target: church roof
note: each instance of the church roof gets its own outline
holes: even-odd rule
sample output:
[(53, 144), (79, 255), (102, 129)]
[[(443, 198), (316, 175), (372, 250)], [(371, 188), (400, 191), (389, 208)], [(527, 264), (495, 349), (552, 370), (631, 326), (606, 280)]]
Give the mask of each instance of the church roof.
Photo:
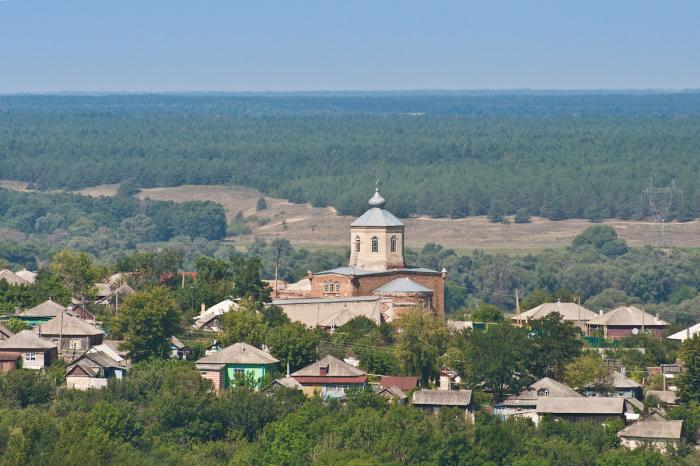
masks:
[(438, 271), (432, 269), (417, 267), (412, 267), (392, 269), (376, 271), (360, 269), (353, 267), (345, 266), (315, 273), (314, 275), (326, 275), (330, 274), (347, 275), (353, 275), (358, 276), (369, 275), (390, 274), (397, 273), (438, 274)]
[(386, 227), (403, 226), (404, 224), (390, 212), (384, 209), (383, 208), (387, 201), (380, 195), (378, 186), (373, 196), (368, 202), (371, 208), (358, 218), (351, 224), (351, 227)]
[(386, 227), (403, 226), (404, 224), (389, 211), (377, 207), (373, 207), (368, 210), (351, 224), (351, 227)]
[(374, 290), (374, 292), (397, 293), (432, 293), (434, 290), (421, 285), (406, 277), (398, 278), (391, 281)]

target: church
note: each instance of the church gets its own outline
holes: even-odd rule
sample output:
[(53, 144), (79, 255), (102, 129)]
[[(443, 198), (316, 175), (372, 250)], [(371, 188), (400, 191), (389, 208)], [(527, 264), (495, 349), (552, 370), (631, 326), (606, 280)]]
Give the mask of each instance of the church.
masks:
[(447, 276), (446, 270), (438, 271), (406, 265), (404, 252), (405, 238), (405, 225), (389, 211), (385, 209), (386, 201), (381, 195), (378, 186), (369, 202), (369, 209), (350, 225), (350, 244), (351, 250), (348, 266), (317, 272), (308, 272), (307, 277), (294, 284), (276, 283), (273, 287), (273, 303), (282, 307), (292, 320), (298, 320), (310, 326), (335, 327), (357, 315), (364, 315), (376, 321), (390, 321), (407, 309), (418, 306), (432, 310), (437, 315), (444, 316), (444, 283)]

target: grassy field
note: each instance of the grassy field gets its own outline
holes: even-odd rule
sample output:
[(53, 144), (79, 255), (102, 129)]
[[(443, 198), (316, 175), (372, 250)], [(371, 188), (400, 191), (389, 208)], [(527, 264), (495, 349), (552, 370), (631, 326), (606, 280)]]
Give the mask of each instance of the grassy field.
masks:
[[(248, 222), (252, 230), (251, 234), (234, 238), (240, 246), (250, 242), (257, 237), (266, 239), (285, 238), (297, 246), (325, 248), (332, 247), (344, 248), (348, 243), (348, 226), (353, 221), (352, 217), (337, 215), (335, 209), (313, 207), (307, 204), (293, 204), (283, 199), (271, 198), (253, 189), (229, 186), (186, 185), (175, 187), (146, 189), (141, 191), (139, 197), (179, 202), (191, 200), (210, 200), (222, 204), (230, 221), (239, 211), (246, 217), (256, 216), (261, 220)], [(419, 217), (404, 220), (407, 226), (406, 242), (408, 247), (419, 248), (430, 242), (453, 248), (463, 253), (478, 249), (517, 254), (549, 248), (565, 247), (573, 238), (591, 224), (588, 220), (578, 219), (557, 221), (535, 218), (529, 224), (492, 224), (484, 217), (473, 217), (462, 219), (439, 219)], [(654, 244), (658, 229), (656, 224), (649, 222), (608, 220), (603, 223), (613, 226), (621, 237), (634, 246)], [(700, 220), (684, 223), (671, 223), (666, 226), (676, 247), (700, 248)], [(83, 194), (94, 196), (110, 196), (116, 192), (117, 185), (102, 185), (78, 191)], [(26, 184), (14, 181), (0, 181), (0, 188), (26, 190)], [(257, 201), (262, 197), (266, 198), (268, 208), (260, 213), (255, 208)], [(391, 211), (391, 193), (383, 193), (388, 200), (387, 208)]]
[[(252, 234), (235, 238), (239, 244), (252, 241), (256, 237), (268, 239), (285, 238), (296, 245), (308, 247), (344, 247), (348, 241), (348, 227), (354, 218), (337, 215), (333, 208), (316, 208), (306, 204), (292, 204), (285, 200), (267, 197), (253, 189), (225, 186), (187, 186), (147, 189), (140, 193), (140, 197), (179, 202), (189, 200), (211, 200), (223, 205), (230, 220), (240, 210), (245, 217), (255, 216), (266, 219), (267, 223), (259, 225), (251, 221)], [(479, 249), (515, 254), (548, 248), (565, 247), (578, 234), (592, 224), (588, 221), (580, 219), (557, 221), (535, 218), (529, 224), (492, 224), (484, 217), (472, 217), (464, 219), (437, 219), (420, 217), (406, 219), (408, 247), (419, 248), (429, 242), (437, 243), (464, 252)], [(607, 220), (603, 223), (613, 226), (621, 237), (634, 246), (654, 244), (657, 233), (657, 225), (649, 222)], [(700, 248), (700, 220), (686, 223), (671, 223), (666, 226), (676, 246)], [(85, 195), (113, 195), (116, 190), (115, 185), (106, 185), (82, 190)], [(257, 200), (264, 196), (269, 208), (261, 212), (256, 212), (255, 207)], [(387, 209), (391, 210), (391, 193), (383, 193), (388, 200)]]

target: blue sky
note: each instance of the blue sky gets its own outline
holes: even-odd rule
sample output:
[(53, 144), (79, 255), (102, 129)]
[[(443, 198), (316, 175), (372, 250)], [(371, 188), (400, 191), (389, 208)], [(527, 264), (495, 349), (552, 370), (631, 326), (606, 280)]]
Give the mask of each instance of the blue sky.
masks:
[(700, 88), (700, 1), (561, 0), (557, 1), (370, 1), (162, 0), (118, 1), (96, 0), (0, 0), (0, 93), (58, 91), (198, 91), (450, 89), (668, 89)]

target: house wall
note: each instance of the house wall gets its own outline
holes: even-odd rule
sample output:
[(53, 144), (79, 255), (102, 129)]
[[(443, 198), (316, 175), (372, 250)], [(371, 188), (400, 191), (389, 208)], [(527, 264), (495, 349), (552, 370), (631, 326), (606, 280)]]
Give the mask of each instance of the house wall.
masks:
[(224, 369), (218, 371), (210, 370), (199, 370), (200, 374), (203, 378), (211, 381), (214, 387), (215, 392), (220, 392), (222, 388), (224, 388), (223, 384), (224, 374)]
[(670, 446), (676, 446), (679, 441), (670, 439), (666, 440), (651, 440), (647, 438), (641, 438), (622, 436), (621, 435), (620, 440), (621, 445), (630, 449), (634, 449), (644, 447), (649, 447), (662, 453), (666, 453)]
[(243, 370), (246, 377), (250, 377), (251, 373), (258, 384), (257, 389), (260, 389), (265, 380), (266, 375), (270, 375), (270, 381), (273, 378), (274, 368), (270, 366), (258, 365), (242, 365), (227, 365), (225, 373), (225, 387), (235, 386), (235, 376), (236, 370)]
[[(42, 369), (45, 365), (45, 360), (47, 366), (51, 362), (46, 360), (51, 358), (45, 358), (45, 354), (39, 351), (35, 352), (29, 351), (24, 351), (21, 353), (22, 363), (22, 367), (29, 369)], [(33, 360), (28, 359), (28, 355), (34, 352), (34, 356)]]
[[(607, 339), (617, 339), (632, 335), (634, 335), (635, 328), (641, 334), (641, 326), (608, 326), (607, 329), (601, 326), (590, 325), (589, 328), (589, 334), (598, 330), (602, 330)], [(644, 333), (648, 333), (658, 337), (662, 337), (665, 327), (654, 327), (644, 326)]]
[(106, 378), (91, 377), (79, 376), (66, 376), (66, 382), (67, 388), (85, 391), (89, 389), (100, 389), (105, 388), (108, 384), (108, 379)]
[(6, 373), (13, 369), (17, 368), (17, 361), (0, 361), (0, 372), (2, 373)]

